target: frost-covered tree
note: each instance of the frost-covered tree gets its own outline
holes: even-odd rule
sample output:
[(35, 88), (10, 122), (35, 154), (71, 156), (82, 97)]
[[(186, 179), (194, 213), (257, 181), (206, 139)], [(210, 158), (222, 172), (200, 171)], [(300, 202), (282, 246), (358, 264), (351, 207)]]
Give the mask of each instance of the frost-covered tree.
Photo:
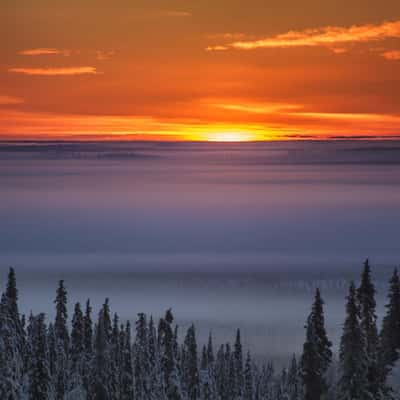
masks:
[(395, 269), (393, 275), (390, 280), (389, 285), (388, 302), (386, 306), (386, 313), (383, 319), (380, 337), (381, 342), (380, 363), (383, 373), (384, 380), (400, 356), (400, 281), (397, 269)]
[(244, 382), (243, 399), (246, 400), (254, 400), (254, 391), (255, 393), (254, 387), (253, 366), (251, 358), (250, 352), (248, 352), (245, 365), (244, 374)]
[(153, 317), (151, 316), (149, 321), (148, 328), (148, 350), (149, 362), (150, 374), (149, 378), (150, 392), (150, 396), (151, 400), (161, 400), (165, 399), (165, 392), (162, 369), (161, 362), (159, 342), (158, 342), (156, 330), (154, 324)]
[(358, 307), (356, 291), (353, 281), (349, 289), (349, 293), (347, 297), (346, 316), (341, 339), (339, 356), (340, 358), (340, 377), (338, 391), (338, 399), (343, 400), (365, 400), (374, 399), (373, 394), (369, 391), (368, 374), (368, 357), (366, 349), (366, 341), (365, 334), (360, 321), (360, 311)]
[(301, 394), (299, 378), (299, 373), (297, 364), (297, 360), (295, 355), (293, 355), (288, 371), (287, 380), (287, 386), (288, 400), (300, 400), (301, 398)]
[(66, 399), (81, 400), (86, 399), (86, 393), (83, 376), (85, 371), (86, 363), (84, 349), (85, 351), (84, 342), (84, 317), (81, 308), (80, 303), (76, 303), (72, 320), (71, 341), (69, 363), (69, 370), (67, 390)]
[(132, 361), (131, 342), (131, 329), (129, 321), (128, 321), (125, 327), (125, 330), (121, 328), (121, 357), (120, 382), (121, 386), (120, 390), (121, 400), (132, 400), (134, 395), (133, 367)]
[(301, 375), (304, 393), (304, 400), (320, 400), (323, 395), (327, 391), (326, 376), (325, 376), (332, 359), (331, 343), (326, 335), (323, 307), (324, 302), (321, 297), (319, 289), (316, 289), (315, 297), (311, 312), (307, 320), (306, 327), (306, 340), (303, 347), (303, 352), (301, 360)]
[(184, 379), (187, 398), (190, 400), (196, 400), (199, 398), (200, 390), (199, 374), (198, 365), (197, 344), (196, 339), (195, 328), (193, 324), (188, 328), (184, 343), (184, 354), (185, 354), (183, 366), (183, 379)]
[(10, 268), (8, 275), (7, 284), (5, 292), (1, 297), (0, 306), (0, 398), (4, 398), (12, 400), (20, 398), (21, 394), (24, 374), (27, 369), (27, 363), (28, 359), (27, 355), (26, 338), (24, 328), (18, 310), (18, 294), (14, 269)]
[(56, 371), (55, 383), (56, 387), (56, 400), (64, 400), (64, 395), (67, 389), (68, 353), (69, 355), (69, 336), (67, 324), (68, 313), (67, 312), (67, 292), (64, 285), (64, 281), (60, 279), (56, 295), (55, 303), (56, 305), (56, 313), (54, 326), (54, 330), (56, 341), (56, 350), (57, 354)]
[(240, 331), (241, 330), (237, 329), (235, 342), (234, 347), (234, 353), (235, 375), (234, 389), (235, 391), (234, 395), (237, 399), (241, 399), (243, 396), (244, 379), (243, 364), (243, 353), (241, 341), (241, 336)]
[(158, 337), (160, 348), (161, 365), (163, 380), (163, 385), (167, 399), (170, 400), (180, 400), (183, 398), (181, 388), (181, 383), (179, 378), (177, 361), (176, 358), (176, 343), (172, 326), (173, 320), (173, 316), (171, 310), (167, 310), (164, 318), (160, 319), (159, 328), (159, 337)]
[(368, 356), (368, 373), (367, 377), (369, 384), (369, 390), (373, 395), (376, 400), (382, 398), (383, 394), (383, 389), (380, 377), (380, 372), (378, 362), (378, 349), (379, 343), (378, 336), (375, 294), (376, 292), (371, 276), (371, 270), (368, 259), (367, 259), (364, 264), (360, 285), (357, 291), (357, 295), (360, 311), (360, 324), (364, 334), (365, 338), (366, 351)]
[(106, 329), (104, 310), (104, 306), (99, 314), (98, 321), (96, 326), (94, 346), (94, 362), (91, 379), (89, 385), (89, 398), (95, 400), (107, 400), (110, 398), (109, 387), (110, 386), (109, 371), (108, 367), (110, 363), (109, 350), (109, 344)]
[(82, 374), (83, 382), (86, 391), (89, 392), (89, 386), (90, 376), (93, 359), (93, 331), (92, 314), (92, 310), (89, 298), (86, 303), (85, 312), (83, 319), (83, 344), (84, 348), (83, 350), (84, 362), (84, 366)]
[(38, 316), (30, 318), (29, 338), (29, 342), (31, 350), (31, 357), (29, 371), (29, 400), (49, 400), (53, 398), (53, 390), (51, 386), (51, 379), (48, 358), (48, 352), (47, 335), (44, 314), (39, 314)]
[(136, 400), (143, 400), (148, 398), (150, 390), (149, 385), (150, 364), (149, 364), (148, 329), (146, 317), (144, 313), (139, 313), (136, 323), (136, 336), (134, 344), (134, 371), (135, 393)]

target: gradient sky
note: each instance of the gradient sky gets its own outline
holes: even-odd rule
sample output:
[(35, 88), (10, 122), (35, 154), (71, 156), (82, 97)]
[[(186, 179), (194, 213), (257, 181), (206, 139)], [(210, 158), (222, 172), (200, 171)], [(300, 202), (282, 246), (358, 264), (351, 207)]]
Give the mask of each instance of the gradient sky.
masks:
[(8, 139), (101, 138), (219, 140), (262, 140), (294, 138), (393, 137), (400, 134), (400, 2), (396, 0), (375, 1), (339, 0), (324, 2), (317, 0), (283, 0), (272, 2), (261, 0), (170, 1), (104, 0), (35, 1), (3, 0), (0, 4), (0, 104), (0, 139)]

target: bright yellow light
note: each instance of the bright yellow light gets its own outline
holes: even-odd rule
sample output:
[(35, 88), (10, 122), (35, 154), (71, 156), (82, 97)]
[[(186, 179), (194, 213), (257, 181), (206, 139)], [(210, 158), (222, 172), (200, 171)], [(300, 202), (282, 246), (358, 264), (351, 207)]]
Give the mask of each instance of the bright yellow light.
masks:
[(248, 132), (232, 131), (222, 131), (220, 132), (212, 132), (205, 134), (206, 138), (207, 141), (220, 142), (243, 142), (255, 140), (255, 136)]

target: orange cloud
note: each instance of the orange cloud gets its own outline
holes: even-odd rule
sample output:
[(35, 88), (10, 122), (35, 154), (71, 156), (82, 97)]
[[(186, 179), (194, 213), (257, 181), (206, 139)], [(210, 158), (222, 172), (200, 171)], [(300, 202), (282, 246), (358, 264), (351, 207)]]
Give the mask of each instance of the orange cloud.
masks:
[(169, 10), (165, 11), (161, 11), (160, 14), (161, 16), (170, 17), (191, 17), (192, 15), (193, 14), (189, 11), (185, 11)]
[(388, 60), (400, 60), (400, 51), (389, 51), (382, 53), (382, 56)]
[(115, 55), (115, 51), (112, 50), (108, 51), (97, 50), (96, 53), (96, 59), (100, 61), (106, 61), (110, 59)]
[(24, 100), (20, 98), (11, 96), (1, 95), (0, 96), (0, 105), (14, 105), (23, 104), (24, 102)]
[(52, 55), (60, 55), (69, 56), (71, 52), (68, 50), (61, 50), (54, 48), (35, 48), (33, 49), (26, 49), (19, 52), (18, 54), (22, 55), (31, 56)]
[(51, 68), (53, 67), (45, 68), (10, 68), (9, 72), (22, 74), (26, 75), (43, 76), (67, 76), (87, 74), (96, 74), (98, 73), (95, 67), (87, 66), (82, 67), (71, 67)]
[(253, 114), (269, 114), (279, 112), (287, 112), (291, 110), (295, 110), (303, 107), (295, 104), (275, 103), (268, 104), (256, 103), (244, 103), (240, 104), (220, 103), (215, 103), (211, 106), (218, 108), (231, 111), (236, 111)]
[[(348, 27), (329, 26), (317, 29), (308, 29), (301, 31), (291, 31), (278, 35), (255, 40), (242, 40), (233, 42), (223, 46), (227, 48), (231, 48), (247, 50), (262, 48), (279, 48), (302, 47), (319, 46), (334, 47), (338, 44), (342, 45), (374, 41), (378, 41), (390, 38), (400, 38), (400, 21), (395, 21), (391, 22), (387, 22), (377, 25), (372, 24), (360, 25), (355, 25)], [(214, 47), (219, 46), (209, 46), (209, 51)]]
[(220, 45), (216, 45), (214, 46), (210, 46), (206, 47), (206, 51), (221, 51), (228, 50), (229, 48), (229, 46)]

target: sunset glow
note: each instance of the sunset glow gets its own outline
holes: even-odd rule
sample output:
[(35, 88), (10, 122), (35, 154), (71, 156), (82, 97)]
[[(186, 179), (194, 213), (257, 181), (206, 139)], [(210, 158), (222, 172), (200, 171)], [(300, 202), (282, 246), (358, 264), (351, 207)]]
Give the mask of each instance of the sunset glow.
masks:
[[(118, 2), (111, 8), (104, 2), (89, 2), (86, 8), (78, 2), (54, 4), (47, 0), (36, 4), (13, 4), (6, 2), (0, 5), (0, 24), (8, 40), (1, 43), (0, 80), (0, 140), (90, 139), (237, 141), (351, 138), (397, 138), (400, 133), (400, 7), (399, 2), (391, 0), (382, 5), (379, 15), (367, 8), (362, 16), (351, 4), (355, 1), (335, 3), (335, 9), (344, 9), (343, 13), (333, 12), (332, 6), (315, 7), (315, 3), (306, 1), (302, 6), (302, 12), (290, 13), (266, 9), (259, 0), (252, 0), (247, 8), (221, 0), (212, 5), (184, 2), (166, 3), (160, 0), (141, 6)], [(285, 9), (296, 8), (296, 1), (286, 0)], [(25, 29), (15, 33), (15, 21)]]

